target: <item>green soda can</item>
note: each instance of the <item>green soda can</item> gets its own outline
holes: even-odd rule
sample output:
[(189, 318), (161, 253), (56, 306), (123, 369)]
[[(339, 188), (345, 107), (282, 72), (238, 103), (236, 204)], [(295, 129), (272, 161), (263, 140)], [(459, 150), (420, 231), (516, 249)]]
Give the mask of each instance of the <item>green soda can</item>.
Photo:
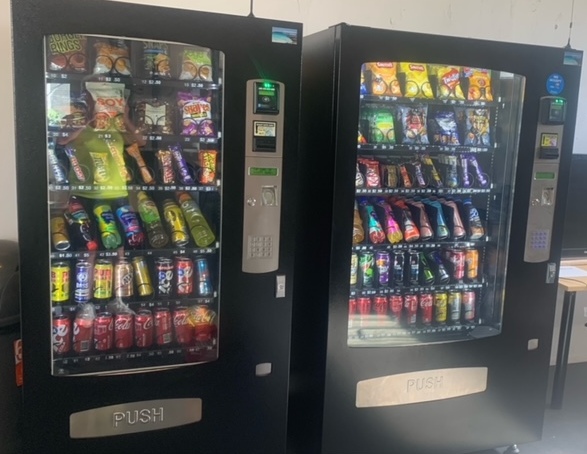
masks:
[(361, 278), (361, 286), (364, 288), (372, 288), (374, 285), (374, 254), (371, 252), (365, 252), (360, 255), (359, 262), (359, 266)]

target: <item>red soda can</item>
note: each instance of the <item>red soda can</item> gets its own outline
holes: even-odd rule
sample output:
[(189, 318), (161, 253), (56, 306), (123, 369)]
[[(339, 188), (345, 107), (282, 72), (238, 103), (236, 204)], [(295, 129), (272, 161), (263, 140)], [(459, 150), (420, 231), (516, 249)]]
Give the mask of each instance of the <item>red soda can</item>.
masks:
[(418, 296), (414, 294), (409, 294), (404, 296), (404, 305), (406, 316), (405, 320), (408, 326), (412, 326), (416, 325), (417, 321), (418, 303)]
[(54, 353), (60, 355), (68, 353), (71, 348), (71, 321), (67, 315), (58, 315), (53, 318), (52, 338), (53, 350)]
[(448, 259), (451, 264), (452, 272), (452, 278), (457, 281), (463, 280), (465, 275), (465, 259), (466, 255), (464, 250), (458, 249), (452, 249), (447, 251)]
[(173, 313), (173, 322), (175, 334), (175, 339), (177, 343), (184, 345), (190, 344), (192, 340), (192, 327), (189, 322), (189, 312), (187, 307), (177, 307)]
[(94, 321), (94, 348), (98, 351), (107, 351), (113, 348), (113, 335), (114, 327), (113, 314), (106, 312), (104, 312), (97, 315)]
[(133, 314), (129, 312), (115, 314), (114, 323), (114, 335), (115, 349), (124, 350), (131, 348), (133, 344)]
[(171, 315), (169, 309), (165, 308), (156, 309), (154, 317), (155, 333), (155, 344), (160, 346), (169, 344), (172, 340), (172, 324)]
[(385, 316), (387, 313), (387, 306), (388, 304), (387, 297), (383, 296), (375, 296), (373, 301), (373, 305), (374, 311), (377, 315), (381, 316)]
[(354, 297), (353, 297), (349, 299), (349, 314), (352, 315), (356, 314), (357, 312), (357, 299)]
[(420, 320), (423, 325), (431, 325), (433, 318), (433, 307), (434, 299), (433, 295), (429, 293), (420, 294), (419, 302), (420, 310)]
[(134, 323), (135, 333), (135, 346), (142, 348), (146, 348), (150, 347), (153, 343), (153, 333), (154, 329), (153, 322), (153, 316), (150, 310), (141, 310), (136, 314)]
[(177, 257), (175, 261), (176, 289), (178, 297), (185, 297), (191, 295), (193, 291), (194, 267), (192, 260), (186, 257)]
[(366, 315), (370, 314), (371, 310), (371, 298), (369, 297), (359, 297), (357, 301), (357, 305), (358, 313), (361, 315)]
[(74, 320), (73, 329), (73, 350), (77, 353), (84, 353), (91, 350), (93, 341), (93, 332), (94, 318), (87, 314), (78, 314)]
[(393, 320), (398, 323), (401, 321), (401, 316), (403, 308), (404, 301), (402, 295), (391, 295), (389, 298), (389, 307), (391, 314)]
[(462, 295), (462, 303), (463, 319), (466, 323), (470, 323), (474, 322), (476, 312), (475, 308), (476, 304), (476, 295), (474, 291), (464, 291)]

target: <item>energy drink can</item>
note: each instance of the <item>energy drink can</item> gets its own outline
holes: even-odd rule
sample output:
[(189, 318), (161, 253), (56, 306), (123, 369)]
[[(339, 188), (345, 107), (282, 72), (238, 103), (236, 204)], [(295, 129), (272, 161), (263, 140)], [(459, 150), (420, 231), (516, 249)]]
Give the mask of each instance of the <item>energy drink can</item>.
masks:
[(420, 294), (419, 302), (420, 314), (420, 320), (423, 325), (431, 325), (433, 318), (433, 314), (434, 298), (431, 293)]
[(94, 271), (94, 276), (93, 295), (96, 300), (106, 300), (111, 299), (112, 295), (113, 273), (113, 266), (111, 262), (107, 260), (99, 260), (95, 262)]
[(51, 218), (50, 225), (51, 237), (55, 250), (60, 251), (64, 251), (70, 249), (71, 245), (67, 231), (65, 220), (63, 216), (55, 216)]
[(51, 295), (51, 301), (54, 303), (63, 303), (69, 300), (70, 286), (70, 276), (71, 272), (69, 262), (56, 262), (51, 265), (51, 286), (52, 290)]
[(155, 264), (157, 276), (157, 281), (156, 285), (157, 295), (166, 298), (171, 296), (173, 288), (174, 268), (173, 262), (170, 258), (161, 257), (155, 260)]
[(378, 282), (379, 286), (387, 287), (389, 285), (390, 275), (389, 277), (390, 266), (391, 260), (390, 253), (386, 251), (378, 251), (375, 257), (375, 261), (377, 269)]
[(404, 296), (404, 307), (406, 316), (405, 321), (407, 326), (415, 326), (417, 322), (418, 302), (418, 296), (414, 294), (408, 294)]
[(446, 292), (437, 292), (434, 296), (434, 322), (438, 324), (442, 325), (446, 324), (447, 320), (448, 302), (448, 297)]
[(364, 288), (372, 288), (374, 285), (374, 254), (371, 252), (366, 252), (360, 255), (359, 261), (359, 265), (361, 277), (361, 286)]
[(465, 259), (466, 275), (468, 280), (472, 281), (476, 281), (478, 277), (479, 257), (479, 251), (475, 249), (466, 249), (465, 254)]
[(475, 308), (476, 304), (476, 295), (474, 291), (465, 291), (462, 295), (462, 304), (463, 320), (467, 323), (473, 323), (475, 319), (476, 312)]
[(200, 257), (195, 258), (195, 268), (197, 275), (197, 279), (198, 287), (197, 292), (199, 296), (204, 297), (211, 296), (213, 293), (213, 287), (212, 282), (210, 277), (210, 273), (208, 263), (206, 258)]
[(403, 285), (404, 281), (404, 272), (405, 252), (394, 252), (393, 273), (393, 281), (395, 285)]
[(450, 276), (444, 264), (438, 251), (435, 251), (428, 253), (428, 257), (434, 265), (436, 269), (436, 282), (440, 284), (448, 284), (450, 281)]
[(91, 297), (91, 266), (90, 262), (83, 260), (78, 260), (76, 264), (76, 280), (74, 294), (74, 301), (77, 303), (86, 303), (90, 301)]
[(462, 296), (461, 292), (449, 292), (448, 302), (449, 310), (449, 321), (453, 324), (460, 324), (461, 315), (462, 301)]
[(418, 285), (419, 281), (420, 269), (420, 253), (416, 251), (408, 251), (409, 263), (409, 279), (410, 285)]
[(133, 267), (125, 258), (121, 258), (114, 267), (114, 295), (121, 298), (132, 297), (134, 292), (133, 285)]
[(350, 277), (350, 285), (352, 286), (356, 286), (358, 281), (358, 268), (359, 262), (358, 255), (356, 252), (352, 252), (351, 256)]
[(421, 273), (420, 274), (420, 281), (422, 285), (432, 285), (435, 280), (435, 276), (430, 265), (428, 258), (421, 252), (419, 255)]
[(149, 272), (145, 258), (141, 256), (133, 257), (132, 263), (136, 285), (139, 296), (143, 297), (151, 295), (155, 292), (154, 291)]

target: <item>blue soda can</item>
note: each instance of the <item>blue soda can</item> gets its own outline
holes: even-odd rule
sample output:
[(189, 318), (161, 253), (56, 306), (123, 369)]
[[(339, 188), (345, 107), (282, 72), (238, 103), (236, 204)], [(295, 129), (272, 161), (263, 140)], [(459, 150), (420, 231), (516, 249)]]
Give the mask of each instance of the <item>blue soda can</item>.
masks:
[(390, 253), (386, 251), (377, 251), (375, 259), (376, 269), (377, 267), (378, 282), (379, 286), (387, 287), (389, 284), (389, 272), (391, 259), (390, 257)]
[(212, 295), (213, 291), (209, 270), (207, 259), (203, 258), (196, 258), (195, 262), (196, 266), (198, 283), (198, 295), (203, 297)]
[(91, 276), (91, 264), (87, 261), (83, 260), (79, 260), (76, 264), (76, 281), (74, 295), (74, 299), (76, 303), (89, 303), (91, 296), (91, 285), (92, 281)]

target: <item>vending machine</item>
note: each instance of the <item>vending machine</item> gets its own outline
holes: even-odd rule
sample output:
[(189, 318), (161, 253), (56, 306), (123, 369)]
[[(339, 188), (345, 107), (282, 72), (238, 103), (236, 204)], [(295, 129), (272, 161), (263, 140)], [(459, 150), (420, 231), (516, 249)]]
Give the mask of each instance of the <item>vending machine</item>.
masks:
[(21, 0), (13, 1), (14, 65), (22, 323), (24, 434), (25, 451), (40, 452), (49, 447), (69, 452), (116, 452), (124, 448), (143, 452), (276, 453), (285, 451), (291, 316), (296, 172), (302, 32), (300, 24), (101, 1)]
[(573, 141), (582, 53), (571, 49), (540, 47), (365, 28), (341, 24), (306, 38), (303, 52), (302, 137), (300, 168), (300, 208), (306, 209), (297, 241), (290, 417), (290, 443), (295, 452), (333, 454), (425, 453), (458, 454), (534, 440), (541, 436), (557, 285), (567, 180)]

